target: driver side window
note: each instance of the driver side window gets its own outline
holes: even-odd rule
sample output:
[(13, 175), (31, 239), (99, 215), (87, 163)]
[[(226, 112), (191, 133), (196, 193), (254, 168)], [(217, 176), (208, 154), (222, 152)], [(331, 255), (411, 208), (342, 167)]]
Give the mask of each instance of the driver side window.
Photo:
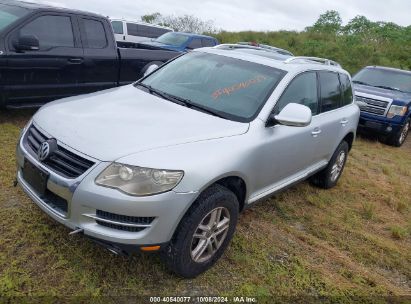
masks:
[(71, 18), (67, 16), (53, 15), (45, 15), (39, 17), (27, 24), (21, 28), (19, 34), (20, 36), (33, 35), (39, 40), (40, 44), (40, 50), (46, 50), (57, 47), (74, 47), (74, 36), (72, 28)]
[(278, 101), (275, 107), (274, 113), (276, 114), (280, 113), (285, 106), (290, 103), (295, 103), (307, 106), (311, 109), (313, 115), (318, 114), (318, 98), (317, 81), (317, 77), (316, 72), (306, 72), (301, 74), (294, 78), (283, 94)]

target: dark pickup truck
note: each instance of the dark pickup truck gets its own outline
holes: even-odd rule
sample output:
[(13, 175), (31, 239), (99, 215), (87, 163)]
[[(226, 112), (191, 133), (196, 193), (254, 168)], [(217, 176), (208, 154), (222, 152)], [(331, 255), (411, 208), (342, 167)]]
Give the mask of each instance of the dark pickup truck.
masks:
[(39, 106), (48, 101), (64, 97), (88, 93), (131, 83), (142, 77), (145, 71), (159, 65), (177, 56), (179, 52), (148, 46), (140, 45), (135, 48), (129, 48), (125, 49), (117, 47), (110, 21), (105, 17), (91, 13), (24, 2), (0, 0), (0, 107), (28, 107)]

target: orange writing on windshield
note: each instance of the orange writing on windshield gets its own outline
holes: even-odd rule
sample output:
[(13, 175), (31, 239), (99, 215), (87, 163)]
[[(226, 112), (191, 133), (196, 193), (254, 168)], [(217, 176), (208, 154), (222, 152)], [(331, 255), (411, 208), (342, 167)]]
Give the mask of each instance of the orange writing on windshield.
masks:
[(232, 94), (232, 93), (241, 89), (244, 89), (261, 82), (267, 79), (266, 77), (262, 75), (258, 75), (257, 77), (238, 83), (233, 85), (229, 87), (222, 88), (217, 90), (213, 93), (212, 94), (213, 99), (217, 99), (224, 95), (228, 96)]

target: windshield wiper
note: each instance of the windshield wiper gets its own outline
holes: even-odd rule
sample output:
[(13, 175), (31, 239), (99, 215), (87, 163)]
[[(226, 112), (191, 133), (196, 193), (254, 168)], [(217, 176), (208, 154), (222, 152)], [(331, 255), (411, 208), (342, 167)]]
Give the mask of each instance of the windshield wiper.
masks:
[(186, 106), (185, 103), (179, 102), (181, 101), (176, 102), (176, 98), (172, 98), (170, 95), (159, 90), (155, 89), (151, 86), (140, 82), (135, 83), (136, 86), (140, 86), (146, 88), (149, 92), (150, 94), (154, 94), (164, 99), (177, 103), (181, 105)]
[(221, 118), (226, 119), (228, 119), (216, 111), (203, 107), (192, 102), (191, 100), (176, 96), (167, 93), (163, 93), (166, 95), (170, 98), (176, 100), (181, 103), (185, 106), (189, 108), (193, 109), (212, 115)]
[(353, 79), (353, 83), (356, 83), (357, 84), (370, 86), (371, 85), (362, 81), (354, 80)]
[(375, 87), (384, 89), (388, 89), (389, 90), (402, 92), (402, 90), (398, 88), (386, 86), (381, 85), (383, 86), (373, 86)]
[(191, 109), (195, 109), (199, 111), (207, 113), (211, 115), (225, 119), (227, 119), (227, 118), (217, 112), (207, 108), (194, 104), (191, 100), (180, 97), (170, 94), (161, 91), (153, 88), (152, 86), (139, 82), (135, 83), (136, 86), (140, 86), (146, 88), (149, 92), (150, 94), (154, 94), (165, 99)]

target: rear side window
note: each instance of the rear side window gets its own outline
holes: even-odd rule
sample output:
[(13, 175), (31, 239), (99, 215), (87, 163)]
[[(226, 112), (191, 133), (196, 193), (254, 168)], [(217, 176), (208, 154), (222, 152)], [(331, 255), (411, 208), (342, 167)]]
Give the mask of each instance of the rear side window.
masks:
[(202, 46), (202, 44), (201, 39), (195, 38), (189, 43), (188, 48), (192, 49), (201, 48)]
[(20, 29), (20, 36), (27, 35), (32, 35), (38, 38), (40, 45), (40, 50), (46, 50), (57, 47), (74, 47), (74, 38), (71, 20), (71, 18), (67, 16), (55, 16), (50, 15), (46, 16), (41, 16), (27, 24)]
[(127, 23), (127, 31), (128, 35), (135, 36), (151, 38), (157, 38), (162, 35), (170, 31), (171, 30), (167, 29), (140, 24)]
[(140, 36), (138, 30), (137, 24), (127, 23), (127, 34), (133, 36)]
[(291, 83), (280, 98), (277, 103), (274, 112), (277, 114), (287, 105), (290, 103), (295, 103), (299, 104), (304, 105), (310, 108), (313, 115), (318, 114), (318, 96), (317, 81), (317, 77), (315, 72), (307, 72), (297, 76)]
[(121, 21), (112, 21), (112, 25), (114, 33), (117, 34), (124, 34), (123, 27), (123, 22)]
[(342, 90), (343, 97), (342, 106), (348, 105), (352, 103), (353, 101), (353, 94), (351, 82), (349, 78), (346, 74), (340, 74), (340, 78)]
[(333, 110), (339, 108), (341, 99), (340, 83), (339, 78), (337, 73), (331, 72), (319, 72), (320, 77), (321, 97), (321, 112), (325, 112)]
[(216, 45), (215, 41), (211, 39), (203, 38), (202, 41), (202, 46), (205, 47), (211, 47)]
[(107, 41), (106, 34), (105, 32), (103, 23), (99, 21), (95, 20), (87, 19), (83, 19), (83, 23), (86, 42), (86, 44), (85, 42), (87, 48), (98, 49), (102, 49), (106, 47), (107, 45)]

